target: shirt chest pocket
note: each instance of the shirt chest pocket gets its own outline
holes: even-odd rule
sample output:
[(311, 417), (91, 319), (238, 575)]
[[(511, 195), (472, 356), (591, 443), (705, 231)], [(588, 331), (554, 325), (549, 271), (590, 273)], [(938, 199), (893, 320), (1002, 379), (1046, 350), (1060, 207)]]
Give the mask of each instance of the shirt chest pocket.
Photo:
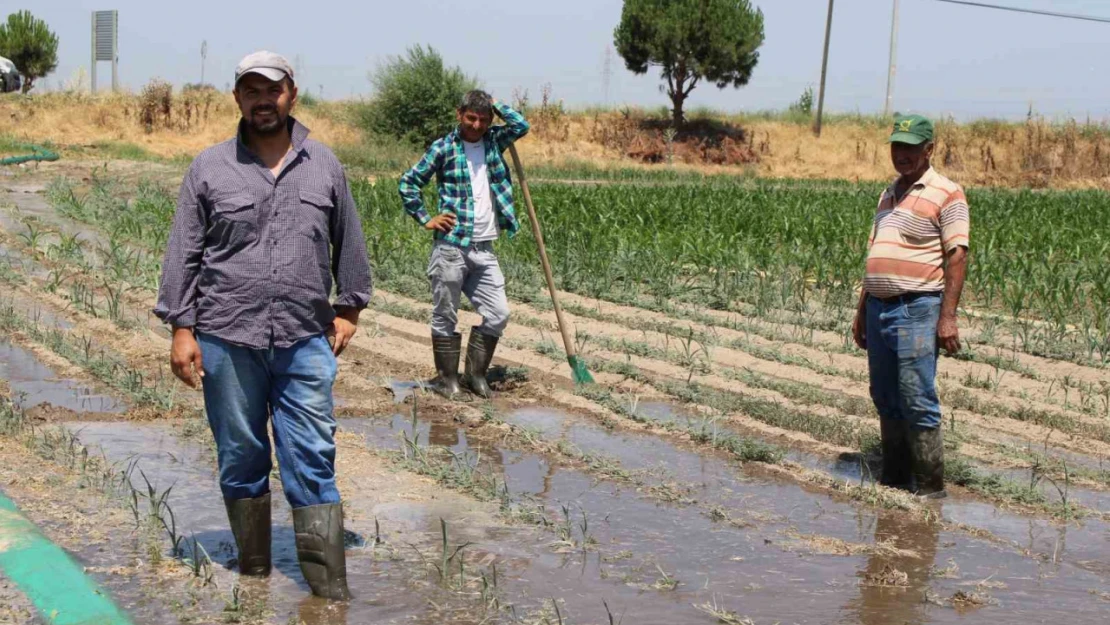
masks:
[(257, 212), (254, 198), (248, 195), (234, 195), (212, 200), (210, 236), (215, 239), (225, 244), (237, 245), (250, 242), (257, 237)]
[(441, 174), (441, 181), (445, 186), (456, 187), (470, 182), (470, 175), (467, 160), (463, 157), (457, 157), (445, 165)]
[(335, 205), (330, 196), (311, 190), (300, 190), (299, 197), (298, 231), (316, 241), (324, 240), (329, 238), (331, 213), (335, 210)]

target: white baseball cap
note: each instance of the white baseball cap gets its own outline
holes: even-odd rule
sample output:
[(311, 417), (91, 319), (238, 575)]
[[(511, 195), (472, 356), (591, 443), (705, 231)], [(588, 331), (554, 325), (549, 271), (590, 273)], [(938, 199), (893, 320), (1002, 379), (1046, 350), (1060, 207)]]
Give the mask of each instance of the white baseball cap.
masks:
[(287, 59), (279, 54), (263, 50), (250, 53), (240, 61), (235, 70), (235, 83), (237, 84), (241, 78), (247, 74), (256, 73), (261, 75), (272, 81), (279, 81), (287, 77), (294, 81), (294, 72)]

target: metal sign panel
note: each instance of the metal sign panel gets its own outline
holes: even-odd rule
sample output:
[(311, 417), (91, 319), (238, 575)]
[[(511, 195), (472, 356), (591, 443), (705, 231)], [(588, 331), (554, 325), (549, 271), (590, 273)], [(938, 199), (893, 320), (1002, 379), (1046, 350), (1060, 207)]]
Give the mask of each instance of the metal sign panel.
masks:
[(115, 56), (118, 25), (118, 13), (115, 9), (108, 11), (97, 11), (93, 12), (94, 32), (94, 61), (115, 61)]

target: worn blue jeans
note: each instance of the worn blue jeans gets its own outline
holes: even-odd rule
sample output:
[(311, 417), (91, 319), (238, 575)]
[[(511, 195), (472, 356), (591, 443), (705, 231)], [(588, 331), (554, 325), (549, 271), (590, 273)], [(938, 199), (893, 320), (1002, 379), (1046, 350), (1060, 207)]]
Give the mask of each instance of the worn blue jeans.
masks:
[(866, 334), (870, 381), (870, 393), (881, 419), (906, 419), (916, 430), (939, 428), (941, 421), (941, 410), (935, 383), (938, 354), (936, 335), (942, 300), (940, 293), (915, 295), (890, 302), (884, 302), (874, 297), (868, 297), (866, 304), (867, 317)]
[(284, 493), (292, 508), (340, 502), (339, 494), (335, 484), (335, 438), (336, 424), (333, 413), (332, 389), (337, 372), (337, 363), (326, 337), (322, 335), (303, 340), (287, 348), (252, 349), (229, 343), (213, 336), (197, 333), (204, 369), (203, 389), (206, 412), (217, 446), (221, 490), (226, 499), (258, 498), (270, 491), (271, 447), (267, 425), (271, 422)]

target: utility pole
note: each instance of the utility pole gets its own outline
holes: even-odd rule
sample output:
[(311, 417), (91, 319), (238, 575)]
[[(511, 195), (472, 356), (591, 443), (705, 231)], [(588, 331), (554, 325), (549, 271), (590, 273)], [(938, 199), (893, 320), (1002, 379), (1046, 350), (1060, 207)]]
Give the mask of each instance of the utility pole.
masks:
[(827, 20), (819, 92), (817, 113), (813, 129), (815, 136), (820, 137), (821, 133), (823, 110), (825, 94), (828, 61), (831, 30), (833, 14), (834, 0), (829, 0), (828, 14)]
[(98, 36), (97, 25), (97, 15), (95, 11), (91, 13), (91, 52), (90, 75), (90, 92), (94, 95), (97, 91), (97, 63), (99, 59), (97, 51)]
[(897, 36), (899, 23), (899, 0), (893, 0), (893, 10), (890, 43), (889, 65), (886, 98), (884, 106), (884, 117), (889, 117), (892, 112), (892, 104), (893, 92), (896, 69)]
[(201, 51), (201, 64), (200, 85), (203, 87), (204, 83), (205, 63), (207, 54), (207, 44), (206, 40), (202, 40)]
[(602, 74), (604, 101), (605, 106), (608, 107), (610, 95), (610, 88), (612, 73), (612, 50), (611, 46), (607, 45), (604, 52)]

